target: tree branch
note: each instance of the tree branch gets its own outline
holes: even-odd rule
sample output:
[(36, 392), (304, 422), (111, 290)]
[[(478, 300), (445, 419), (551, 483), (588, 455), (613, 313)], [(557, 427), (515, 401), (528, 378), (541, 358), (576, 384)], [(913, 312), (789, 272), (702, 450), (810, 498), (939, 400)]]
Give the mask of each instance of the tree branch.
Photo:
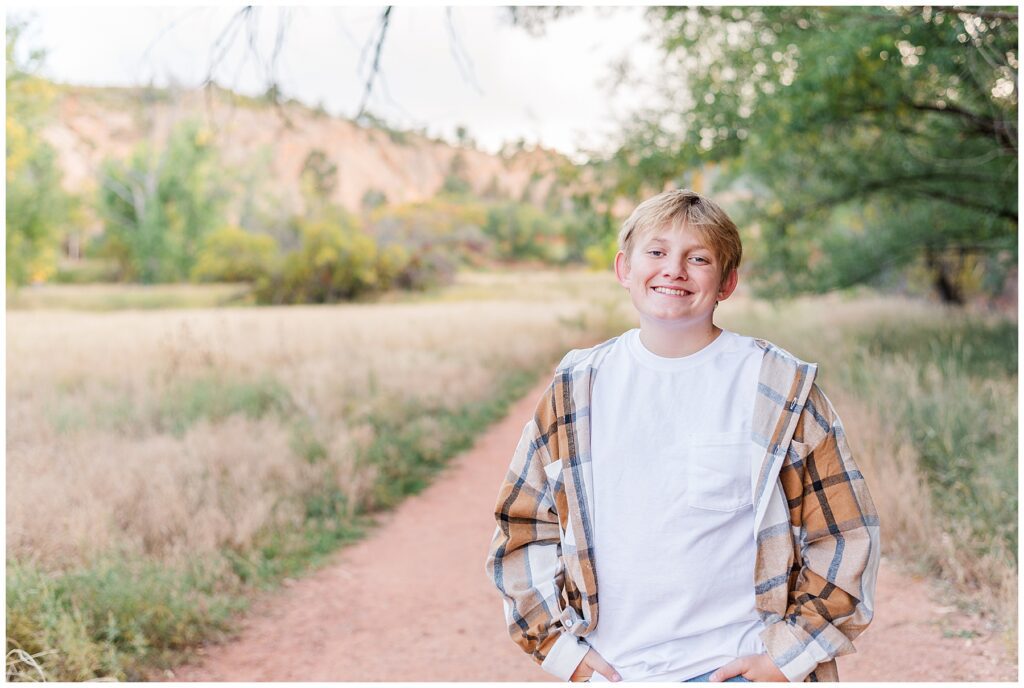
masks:
[(972, 131), (993, 137), (1004, 150), (1017, 154), (1017, 129), (1013, 122), (1006, 120), (983, 117), (958, 106), (949, 104), (942, 106), (929, 103), (922, 103), (914, 102), (908, 98), (904, 101), (916, 110), (956, 115), (974, 125)]
[(363, 97), (358, 111), (355, 117), (357, 121), (364, 115), (368, 99), (372, 91), (373, 84), (379, 71), (380, 58), (388, 27), (389, 19), (393, 6), (387, 6), (383, 12), (380, 21), (380, 33), (376, 45), (374, 60), (366, 84)]
[(971, 199), (961, 197), (931, 189), (919, 189), (911, 188), (906, 190), (907, 193), (943, 201), (963, 207), (971, 208), (995, 215), (995, 216), (1012, 221), (1014, 225), (1018, 225), (1018, 213), (1004, 208), (995, 208), (985, 204), (977, 202)]
[[(798, 208), (793, 208), (783, 212), (780, 219), (786, 222), (794, 221), (813, 212), (836, 206), (849, 201), (854, 198), (861, 198), (886, 190), (891, 190), (923, 196), (957, 204), (961, 206), (976, 209), (1011, 221), (1016, 225), (1018, 221), (1017, 210), (1009, 210), (1000, 206), (993, 206), (931, 189), (910, 186), (906, 186), (906, 182), (916, 182), (941, 179), (945, 178), (956, 181), (962, 181), (966, 176), (959, 173), (924, 173), (872, 181), (855, 188), (846, 190), (836, 196), (828, 197)], [(990, 181), (980, 178), (975, 181)]]
[(483, 92), (476, 78), (471, 60), (466, 56), (459, 40), (452, 16), (452, 7), (446, 7), (446, 20), (449, 38), (450, 51), (465, 81), (471, 85), (482, 96)]

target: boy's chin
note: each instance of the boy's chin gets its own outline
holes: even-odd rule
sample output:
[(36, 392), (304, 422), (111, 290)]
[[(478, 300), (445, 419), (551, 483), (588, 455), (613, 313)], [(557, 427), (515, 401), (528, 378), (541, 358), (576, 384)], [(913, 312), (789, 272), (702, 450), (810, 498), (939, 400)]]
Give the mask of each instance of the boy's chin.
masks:
[(672, 314), (653, 315), (641, 316), (640, 321), (642, 326), (659, 329), (672, 330), (681, 330), (713, 326), (714, 309), (704, 313), (693, 313), (684, 315)]

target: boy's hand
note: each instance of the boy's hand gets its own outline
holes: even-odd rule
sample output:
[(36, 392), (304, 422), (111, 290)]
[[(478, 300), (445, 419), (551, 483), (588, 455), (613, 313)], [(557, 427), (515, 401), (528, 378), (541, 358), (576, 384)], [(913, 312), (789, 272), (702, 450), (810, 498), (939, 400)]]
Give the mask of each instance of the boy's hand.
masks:
[(592, 647), (584, 657), (570, 678), (571, 682), (582, 682), (588, 680), (595, 673), (599, 673), (611, 682), (621, 681), (621, 677)]
[(752, 682), (789, 682), (786, 677), (773, 662), (767, 653), (762, 654), (742, 656), (721, 667), (708, 678), (709, 682), (722, 682), (729, 678), (740, 675)]

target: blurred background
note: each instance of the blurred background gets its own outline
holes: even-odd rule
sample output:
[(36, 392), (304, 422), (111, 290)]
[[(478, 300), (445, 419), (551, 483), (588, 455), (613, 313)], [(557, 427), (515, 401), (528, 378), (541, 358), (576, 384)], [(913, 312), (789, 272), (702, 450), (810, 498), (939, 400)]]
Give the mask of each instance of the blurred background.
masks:
[(1017, 617), (1017, 454), (1018, 20), (1016, 7), (525, 8), (421, 7), (304, 8), (199, 6), (182, 8), (12, 8), (6, 13), (7, 675), (9, 679), (140, 679), (226, 629), (254, 590), (277, 586), (364, 534), (374, 514), (421, 490), (441, 467), (537, 382), (569, 348), (589, 346), (636, 325), (633, 311), (610, 271), (618, 228), (637, 202), (666, 188), (687, 187), (711, 196), (737, 221), (745, 244), (739, 291), (717, 313), (721, 326), (768, 339), (821, 366), (823, 382), (846, 421), (883, 519), (886, 555), (941, 587), (943, 597), (1015, 649)]

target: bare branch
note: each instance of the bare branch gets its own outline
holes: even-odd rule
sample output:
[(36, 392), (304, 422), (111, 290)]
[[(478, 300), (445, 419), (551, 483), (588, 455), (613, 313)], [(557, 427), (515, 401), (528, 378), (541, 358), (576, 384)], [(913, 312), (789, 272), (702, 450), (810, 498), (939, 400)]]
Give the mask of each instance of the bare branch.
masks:
[(446, 7), (446, 21), (449, 39), (449, 45), (452, 56), (458, 67), (465, 81), (471, 85), (478, 94), (483, 95), (483, 91), (478, 82), (475, 76), (472, 63), (462, 48), (454, 23), (452, 13), (452, 7)]
[(150, 43), (144, 51), (139, 61), (140, 65), (145, 64), (149, 57), (152, 50), (162, 39), (167, 34), (185, 20), (204, 8), (200, 7), (196, 7), (186, 12), (163, 28), (155, 38)]
[(355, 118), (358, 121), (364, 114), (368, 99), (372, 91), (374, 81), (379, 71), (381, 51), (385, 40), (388, 27), (389, 19), (393, 6), (387, 6), (382, 14), (380, 22), (380, 32), (376, 44), (374, 60), (366, 84), (361, 104)]
[[(203, 85), (205, 87), (213, 83), (213, 76), (217, 68), (234, 42), (235, 36), (238, 30), (252, 11), (252, 6), (246, 6), (240, 10), (232, 17), (211, 48), (211, 56), (206, 78)], [(220, 48), (219, 55), (216, 51)]]
[(291, 14), (289, 9), (284, 8), (279, 16), (278, 30), (276, 35), (274, 48), (269, 66), (269, 72), (276, 82), (277, 65), (283, 46), (287, 27), (291, 20)]

